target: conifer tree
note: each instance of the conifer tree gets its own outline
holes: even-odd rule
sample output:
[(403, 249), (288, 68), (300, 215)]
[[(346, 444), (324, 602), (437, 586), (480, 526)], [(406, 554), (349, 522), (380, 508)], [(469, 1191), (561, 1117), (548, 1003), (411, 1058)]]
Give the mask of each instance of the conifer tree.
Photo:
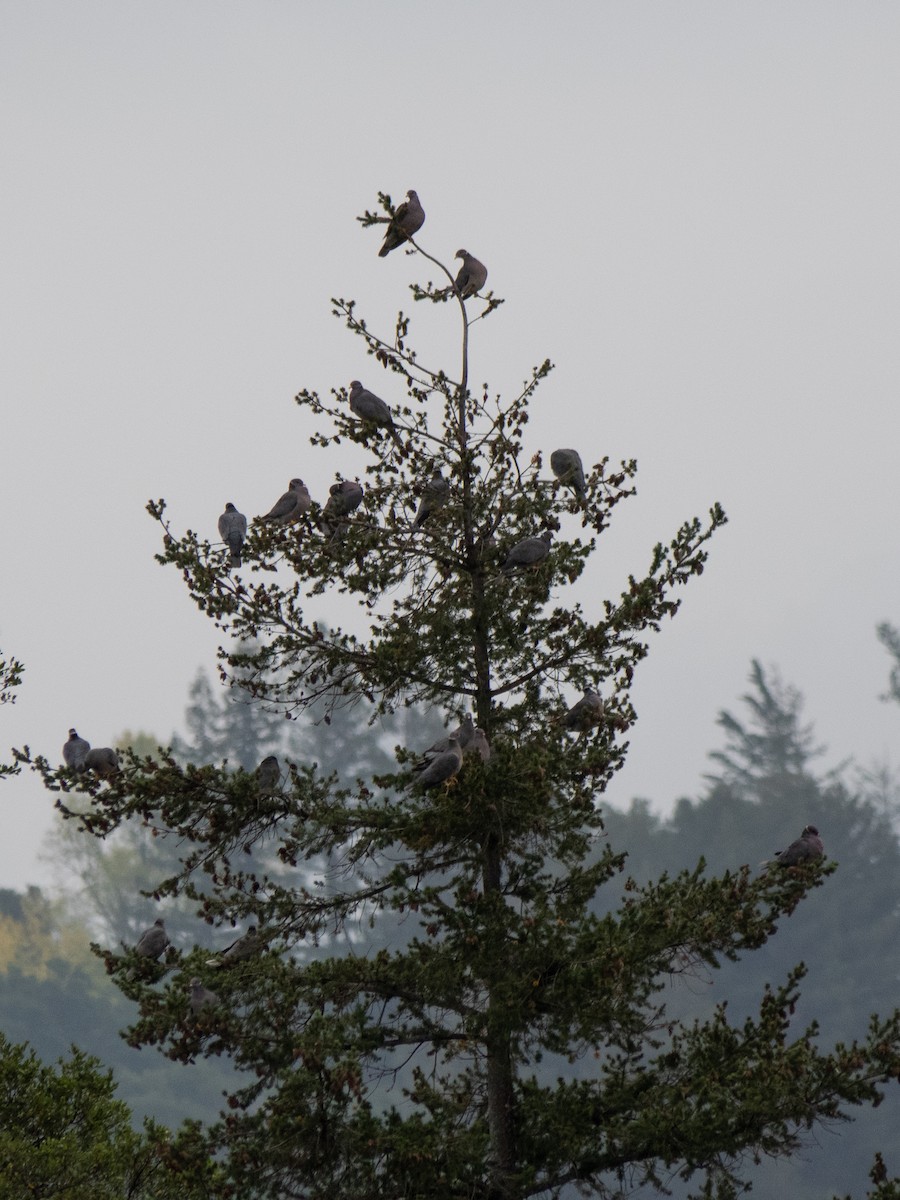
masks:
[[(183, 868), (156, 891), (195, 896), (200, 917), (214, 925), (257, 925), (263, 945), (252, 956), (215, 971), (203, 946), (150, 963), (107, 950), (107, 968), (141, 1010), (128, 1038), (181, 1059), (228, 1053), (248, 1076), (230, 1096), (218, 1126), (188, 1129), (165, 1152), (183, 1168), (216, 1155), (214, 1194), (224, 1197), (431, 1198), (561, 1196), (573, 1187), (601, 1197), (684, 1173), (708, 1196), (733, 1196), (744, 1155), (791, 1153), (806, 1128), (878, 1096), (878, 1084), (900, 1072), (900, 1014), (874, 1022), (867, 1042), (822, 1052), (811, 1030), (792, 1035), (789, 1020), (802, 970), (761, 994), (758, 1017), (734, 1027), (723, 1010), (697, 1026), (681, 1027), (667, 1016), (661, 980), (756, 949), (832, 868), (820, 865), (760, 875), (741, 865), (712, 879), (696, 869), (643, 886), (629, 885), (616, 913), (593, 915), (590, 902), (624, 867), (625, 855), (603, 843), (602, 795), (627, 750), (632, 678), (654, 632), (679, 609), (679, 588), (703, 570), (709, 537), (726, 520), (718, 504), (651, 550), (646, 575), (627, 578), (620, 594), (582, 606), (570, 594), (620, 504), (634, 494), (635, 463), (596, 459), (581, 485), (546, 470), (549, 453), (525, 446), (529, 409), (552, 364), (540, 362), (510, 399), (471, 385), (470, 338), (502, 303), (492, 292), (464, 297), (415, 229), (403, 250), (439, 279), (412, 284), (416, 302), (439, 305), (460, 330), (460, 357), (448, 366), (420, 363), (402, 310), (390, 334), (372, 332), (351, 299), (334, 299), (333, 310), (369, 353), (365, 382), (391, 409), (351, 410), (345, 385), (326, 396), (303, 389), (296, 402), (317, 421), (311, 444), (338, 472), (329, 505), (314, 503), (291, 524), (255, 523), (246, 540), (241, 571), (228, 572), (225, 552), (192, 532), (174, 531), (163, 500), (148, 506), (163, 528), (162, 563), (178, 568), (194, 601), (233, 641), (220, 655), (250, 696), (301, 721), (313, 704), (335, 712), (367, 700), (374, 715), (439, 710), (452, 723), (469, 710), (491, 743), (490, 760), (471, 754), (426, 789), (413, 768), (427, 741), (400, 747), (391, 771), (342, 784), (309, 766), (293, 766), (277, 787), (262, 789), (251, 773), (130, 756), (119, 778), (103, 784), (38, 765), (52, 789), (89, 791), (96, 802), (79, 823), (97, 837), (131, 818), (184, 839)], [(368, 452), (364, 481), (342, 479), (336, 447), (348, 439)], [(357, 605), (357, 621), (345, 630), (323, 606), (336, 594)], [(424, 519), (419, 508), (438, 467), (450, 486)], [(278, 868), (255, 868), (254, 849), (262, 839), (277, 852)], [(381, 209), (359, 218), (365, 227), (392, 220), (393, 205), (381, 195)], [(569, 716), (582, 691), (603, 700)]]

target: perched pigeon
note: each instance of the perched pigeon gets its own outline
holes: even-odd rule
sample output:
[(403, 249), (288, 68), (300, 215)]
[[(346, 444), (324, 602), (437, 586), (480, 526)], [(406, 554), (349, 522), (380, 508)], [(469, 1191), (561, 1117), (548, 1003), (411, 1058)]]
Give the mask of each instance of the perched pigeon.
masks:
[(603, 701), (600, 695), (591, 689), (585, 689), (582, 698), (578, 701), (566, 712), (562, 722), (565, 729), (572, 732), (585, 732), (600, 722), (603, 715)]
[(474, 720), (471, 714), (466, 714), (458, 726), (444, 737), (438, 740), (423, 753), (415, 769), (420, 769), (436, 756), (445, 752), (450, 748), (451, 740), (456, 739), (462, 749), (466, 749), (473, 737), (475, 732)]
[(360, 381), (355, 380), (350, 383), (348, 396), (351, 411), (363, 421), (387, 429), (402, 455), (404, 449), (402, 440), (394, 425), (391, 410), (385, 402), (363, 387)]
[(397, 208), (386, 232), (383, 244), (379, 252), (379, 257), (384, 257), (405, 242), (422, 227), (425, 219), (425, 213), (414, 190), (409, 190), (407, 194), (407, 200), (401, 203)]
[(299, 519), (311, 506), (311, 500), (309, 492), (302, 479), (295, 478), (290, 481), (287, 491), (279, 499), (268, 513), (260, 517), (260, 521), (266, 521), (281, 525), (286, 525)]
[(789, 867), (810, 861), (821, 859), (824, 855), (824, 846), (816, 827), (808, 824), (803, 830), (800, 837), (789, 845), (785, 850), (776, 852), (773, 862), (781, 867)]
[(261, 761), (255, 772), (259, 795), (270, 795), (277, 789), (281, 779), (281, 768), (276, 755), (269, 755)]
[(67, 767), (76, 771), (84, 771), (85, 759), (90, 749), (90, 743), (79, 736), (74, 728), (70, 728), (68, 739), (65, 743), (62, 750), (64, 762)]
[(220, 1003), (218, 995), (204, 986), (199, 978), (195, 976), (190, 981), (190, 1007), (194, 1016), (199, 1016), (203, 1009), (207, 1007), (215, 1007)]
[(450, 495), (450, 484), (443, 476), (440, 467), (435, 467), (429, 480), (425, 485), (413, 524), (413, 528), (419, 528), (435, 512), (445, 505)]
[(573, 449), (557, 449), (552, 452), (550, 460), (551, 469), (558, 480), (573, 491), (580, 498), (586, 494), (585, 476), (581, 459), (579, 453)]
[(135, 946), (136, 953), (142, 957), (158, 960), (168, 945), (170, 940), (165, 930), (163, 919), (158, 918), (151, 927), (145, 930), (140, 936)]
[(225, 510), (218, 519), (218, 532), (224, 543), (228, 546), (230, 553), (230, 568), (241, 568), (241, 556), (243, 544), (247, 531), (247, 518), (238, 511), (233, 503), (229, 502), (225, 505)]
[(112, 747), (90, 749), (87, 753), (84, 760), (83, 769), (93, 771), (102, 778), (109, 778), (119, 770), (119, 762), (117, 753)]
[(415, 784), (427, 790), (438, 787), (454, 778), (462, 766), (463, 758), (463, 752), (457, 737), (450, 737), (448, 749), (430, 758), (422, 765), (416, 767), (417, 773)]
[(218, 958), (208, 960), (207, 965), (218, 969), (247, 959), (254, 956), (262, 949), (264, 944), (258, 934), (256, 925), (250, 925), (246, 934), (231, 943), (221, 954)]
[(459, 249), (454, 257), (463, 259), (462, 265), (455, 280), (455, 288), (463, 300), (479, 292), (486, 282), (488, 272), (486, 267), (464, 249)]
[(491, 750), (489, 742), (484, 730), (476, 726), (471, 740), (464, 749), (464, 755), (477, 754), (485, 763), (489, 762), (491, 755)]
[(502, 572), (506, 575), (511, 575), (514, 571), (535, 568), (548, 556), (550, 547), (551, 535), (550, 531), (546, 531), (539, 536), (527, 538), (513, 546), (501, 568)]
[(331, 485), (329, 498), (322, 512), (321, 523), (324, 532), (333, 537), (340, 537), (347, 525), (343, 519), (356, 509), (363, 502), (364, 490), (358, 481), (344, 480)]

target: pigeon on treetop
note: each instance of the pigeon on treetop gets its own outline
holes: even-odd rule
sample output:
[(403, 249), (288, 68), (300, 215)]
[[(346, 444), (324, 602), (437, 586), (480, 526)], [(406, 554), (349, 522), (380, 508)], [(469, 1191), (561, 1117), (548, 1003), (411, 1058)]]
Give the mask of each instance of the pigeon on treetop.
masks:
[(379, 256), (384, 257), (405, 242), (422, 227), (426, 216), (417, 194), (413, 189), (406, 193), (407, 199), (399, 205), (390, 221), (382, 246), (379, 251)]
[(142, 957), (158, 960), (170, 942), (164, 926), (163, 918), (158, 918), (151, 927), (143, 931), (135, 946), (136, 953)]
[(799, 838), (793, 842), (784, 850), (775, 852), (775, 858), (769, 862), (781, 867), (785, 868), (811, 861), (820, 860), (824, 855), (824, 847), (817, 828), (812, 825), (806, 825)]
[(447, 503), (451, 491), (449, 482), (445, 479), (439, 466), (433, 470), (428, 482), (424, 486), (416, 515), (413, 524), (413, 528), (418, 528), (435, 512), (441, 508)]
[(329, 498), (322, 512), (321, 525), (324, 532), (333, 538), (342, 536), (347, 524), (344, 519), (362, 503), (364, 496), (364, 491), (359, 481), (344, 480), (331, 484)]
[(63, 759), (66, 766), (71, 769), (77, 771), (83, 770), (86, 756), (90, 750), (90, 743), (79, 736), (74, 728), (70, 728), (68, 739), (64, 744), (62, 751)]
[(220, 1002), (218, 995), (204, 986), (199, 978), (195, 976), (190, 981), (190, 1007), (194, 1016), (199, 1016), (204, 1008), (217, 1006)]
[(208, 960), (207, 965), (217, 969), (245, 960), (256, 955), (262, 949), (264, 944), (258, 934), (256, 925), (250, 925), (246, 933), (226, 947), (218, 958)]
[(465, 300), (479, 292), (486, 282), (488, 272), (486, 267), (464, 249), (459, 249), (454, 256), (463, 260), (454, 285), (461, 299)]
[(119, 768), (118, 756), (115, 750), (110, 747), (89, 749), (84, 759), (83, 769), (93, 771), (102, 778), (108, 778), (115, 774)]
[(548, 556), (552, 537), (550, 531), (546, 531), (539, 536), (526, 538), (513, 546), (501, 568), (502, 574), (509, 575), (518, 570), (532, 569), (540, 564)]
[(255, 773), (259, 795), (269, 795), (277, 789), (281, 779), (281, 769), (279, 761), (275, 755), (269, 755), (262, 760), (256, 769)]
[(230, 551), (230, 567), (236, 569), (242, 566), (241, 555), (244, 541), (247, 531), (247, 518), (237, 510), (233, 503), (228, 502), (223, 513), (218, 517), (218, 533)]
[(569, 732), (585, 732), (595, 725), (599, 723), (603, 715), (603, 701), (601, 696), (594, 690), (586, 688), (581, 699), (568, 709), (563, 718), (563, 727)]
[(586, 490), (585, 476), (581, 459), (579, 453), (573, 449), (557, 449), (552, 452), (550, 460), (551, 469), (558, 480), (570, 489), (580, 498), (584, 497)]
[(477, 754), (485, 763), (489, 762), (491, 755), (491, 751), (489, 742), (484, 730), (480, 727), (476, 727), (471, 740), (464, 749), (464, 755), (468, 755)]
[(387, 429), (401, 453), (405, 453), (402, 440), (394, 425), (393, 418), (390, 408), (383, 400), (367, 389), (357, 380), (352, 380), (349, 386), (348, 397), (351, 411), (364, 422)]
[(290, 481), (287, 490), (276, 502), (267, 514), (259, 517), (260, 521), (283, 525), (296, 521), (311, 507), (311, 500), (309, 492), (302, 479), (295, 478)]
[(420, 786), (426, 790), (438, 787), (454, 778), (461, 768), (463, 761), (463, 752), (458, 739), (454, 736), (450, 736), (448, 749), (431, 757), (424, 764), (413, 767), (417, 772), (417, 777), (413, 782), (413, 786)]

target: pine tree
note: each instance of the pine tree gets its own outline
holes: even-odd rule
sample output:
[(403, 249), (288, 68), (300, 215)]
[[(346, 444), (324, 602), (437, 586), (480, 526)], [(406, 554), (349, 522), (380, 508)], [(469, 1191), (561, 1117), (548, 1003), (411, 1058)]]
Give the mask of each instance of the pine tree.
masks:
[[(246, 541), (243, 572), (227, 573), (222, 551), (192, 532), (174, 533), (162, 500), (148, 506), (164, 528), (162, 562), (179, 568), (192, 598), (242, 649), (222, 650), (227, 668), (251, 696), (300, 720), (316, 704), (329, 715), (368, 702), (374, 719), (402, 708), (456, 719), (469, 709), (491, 742), (490, 761), (472, 755), (432, 789), (417, 784), (412, 764), (429, 740), (402, 747), (390, 771), (340, 784), (310, 765), (294, 767), (277, 788), (262, 791), (248, 773), (131, 758), (109, 786), (42, 769), (51, 788), (87, 790), (98, 801), (79, 823), (97, 837), (134, 815), (185, 840), (184, 869), (157, 890), (195, 897), (201, 917), (215, 924), (256, 923), (266, 946), (258, 955), (213, 974), (201, 948), (140, 971), (131, 957), (106, 951), (107, 967), (141, 1011), (129, 1038), (180, 1059), (225, 1052), (250, 1073), (247, 1085), (229, 1096), (221, 1123), (202, 1134), (190, 1128), (172, 1150), (179, 1163), (219, 1155), (222, 1197), (486, 1197), (493, 1200), (560, 1195), (573, 1186), (596, 1196), (696, 1173), (704, 1195), (731, 1196), (744, 1155), (791, 1153), (807, 1127), (878, 1095), (878, 1084), (900, 1072), (900, 1013), (873, 1025), (867, 1043), (820, 1053), (813, 1032), (787, 1037), (802, 970), (762, 994), (757, 1018), (733, 1027), (724, 1010), (692, 1028), (670, 1020), (659, 994), (662, 979), (758, 948), (832, 867), (757, 874), (744, 867), (708, 879), (699, 868), (643, 886), (629, 883), (617, 912), (601, 917), (590, 912), (595, 896), (623, 871), (625, 856), (604, 843), (600, 799), (627, 750), (633, 671), (648, 652), (648, 636), (679, 610), (678, 588), (703, 570), (707, 541), (726, 518), (717, 504), (653, 549), (645, 576), (629, 578), (620, 596), (582, 606), (569, 595), (621, 502), (633, 495), (636, 463), (594, 462), (582, 487), (544, 472), (544, 455), (525, 448), (529, 408), (552, 365), (538, 364), (511, 400), (470, 385), (470, 337), (502, 303), (493, 293), (463, 299), (450, 271), (415, 238), (407, 246), (433, 267), (442, 284), (413, 284), (415, 301), (447, 306), (460, 322), (460, 357), (454, 369), (420, 364), (403, 311), (389, 337), (371, 332), (352, 300), (334, 299), (333, 310), (369, 353), (368, 384), (388, 400), (391, 420), (376, 406), (361, 420), (342, 387), (326, 397), (304, 389), (296, 400), (317, 421), (312, 448), (328, 457), (346, 439), (368, 452), (363, 501), (351, 511), (334, 511), (359, 481), (337, 478), (329, 508), (315, 504), (291, 525), (255, 524)], [(356, 604), (359, 618), (351, 630), (316, 617), (338, 595)], [(257, 871), (246, 854), (264, 837), (276, 848), (280, 869)], [(425, 520), (415, 516), (438, 467), (450, 486)], [(191, 1013), (185, 989), (194, 975), (217, 994)], [(585, 718), (566, 714), (585, 688), (603, 697)], [(390, 198), (381, 196), (382, 211), (361, 217), (364, 227), (392, 218)]]

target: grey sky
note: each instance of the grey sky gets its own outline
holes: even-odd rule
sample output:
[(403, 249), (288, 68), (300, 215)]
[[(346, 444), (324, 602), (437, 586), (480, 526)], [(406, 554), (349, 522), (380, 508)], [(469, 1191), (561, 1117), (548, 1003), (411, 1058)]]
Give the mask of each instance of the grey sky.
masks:
[[(359, 469), (358, 448), (314, 454), (293, 394), (305, 385), (325, 392), (358, 377), (391, 402), (389, 383), (329, 312), (329, 296), (354, 297), (371, 326), (389, 330), (420, 265), (400, 253), (378, 260), (379, 236), (353, 221), (383, 188), (396, 198), (416, 187), (428, 214), (422, 242), (449, 260), (461, 244), (484, 261), (505, 307), (473, 332), (473, 378), (507, 394), (547, 355), (558, 365), (533, 406), (529, 450), (578, 444), (585, 460), (638, 458), (638, 492), (603, 539), (581, 596), (615, 594), (683, 520), (721, 500), (731, 522), (714, 540), (709, 571), (685, 591), (682, 614), (659, 635), (634, 692), (640, 720), (612, 798), (650, 797), (660, 807), (698, 790), (719, 707), (735, 703), (753, 655), (773, 663), (808, 696), (808, 714), (835, 755), (888, 756), (900, 730), (900, 710), (877, 702), (889, 669), (873, 625), (900, 616), (895, 477), (898, 451), (900, 7), (890, 3), (423, 3), (140, 3), (34, 2), (0, 7), (3, 188), (0, 192), (3, 576), (0, 645), (28, 667), (18, 705), (0, 712), (0, 742), (57, 756), (70, 724), (101, 746), (129, 727), (168, 736), (181, 722), (189, 682), (201, 663), (213, 667), (215, 632), (188, 600), (176, 573), (152, 561), (159, 539), (144, 503), (165, 495), (174, 525), (210, 536), (226, 499), (250, 515), (264, 511), (298, 473), (322, 500), (335, 472)], [(18, 886), (43, 874), (33, 855), (52, 816), (52, 799), (30, 778), (1, 784), (5, 815), (0, 884)], [(448, 313), (413, 311), (422, 361), (443, 360), (456, 349)]]

